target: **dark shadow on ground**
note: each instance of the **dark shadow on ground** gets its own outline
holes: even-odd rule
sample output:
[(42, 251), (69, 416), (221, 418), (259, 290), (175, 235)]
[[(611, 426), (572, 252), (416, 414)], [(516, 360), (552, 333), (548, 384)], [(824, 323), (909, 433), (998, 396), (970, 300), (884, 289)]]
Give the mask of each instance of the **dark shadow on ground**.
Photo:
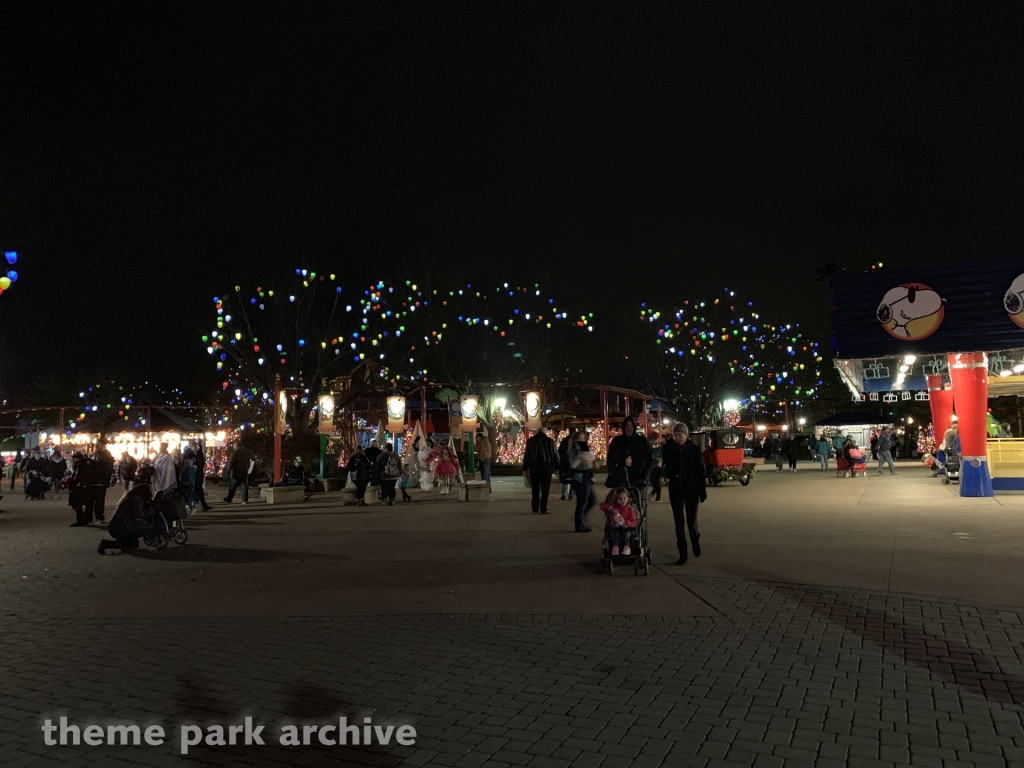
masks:
[[(996, 703), (1024, 705), (1024, 680), (1003, 670), (998, 657), (992, 653), (987, 654), (947, 638), (944, 634), (926, 629), (921, 618), (907, 621), (896, 609), (871, 606), (856, 602), (833, 590), (795, 585), (772, 584), (772, 588), (789, 596), (819, 617), (840, 625), (877, 647), (901, 657), (906, 663), (925, 669), (932, 675), (951, 682), (963, 689)], [(907, 602), (925, 599), (906, 597)]]
[(141, 559), (169, 562), (244, 564), (250, 564), (290, 560), (337, 560), (338, 556), (315, 553), (301, 553), (277, 550), (222, 547), (217, 547), (199, 544), (187, 544), (179, 546), (173, 544), (162, 550), (145, 550), (141, 548), (130, 554)]
[[(253, 717), (253, 726), (264, 725), (261, 735), (265, 745), (244, 745), (208, 746), (202, 743), (190, 748), (187, 759), (198, 764), (248, 764), (256, 762), (262, 765), (314, 765), (327, 758), (331, 765), (369, 765), (387, 768), (400, 765), (401, 757), (388, 753), (388, 748), (378, 745), (323, 746), (315, 734), (310, 734), (310, 744), (299, 746), (281, 746), (280, 739), (282, 726), (295, 725), (301, 742), (304, 735), (302, 725), (335, 725), (335, 730), (327, 735), (329, 740), (336, 738), (339, 718), (345, 715), (347, 722), (362, 725), (364, 716), (371, 716), (371, 710), (359, 710), (336, 696), (333, 692), (311, 683), (300, 683), (292, 688), (283, 702), (273, 699), (251, 702), (245, 713), (238, 712), (236, 706), (224, 703), (231, 693), (217, 691), (217, 684), (193, 674), (179, 677), (177, 697), (180, 723), (201, 726), (205, 734), (207, 726), (215, 724), (243, 724), (245, 715)], [(383, 719), (375, 718), (374, 725), (387, 725)]]
[(332, 511), (317, 511), (313, 508), (306, 507), (302, 508), (268, 511), (251, 511), (236, 513), (224, 513), (216, 510), (199, 513), (188, 518), (188, 524), (205, 523), (211, 523), (236, 520), (262, 520), (278, 518), (291, 518), (311, 516), (333, 516), (341, 514), (364, 514), (372, 509), (355, 507), (336, 509)]

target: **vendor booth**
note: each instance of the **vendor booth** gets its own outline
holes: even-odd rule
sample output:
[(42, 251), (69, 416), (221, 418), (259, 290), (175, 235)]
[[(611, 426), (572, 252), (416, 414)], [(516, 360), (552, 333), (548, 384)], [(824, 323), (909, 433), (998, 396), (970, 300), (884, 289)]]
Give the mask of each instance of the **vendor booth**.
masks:
[(817, 436), (824, 436), (830, 440), (839, 436), (851, 436), (858, 446), (869, 446), (872, 435), (880, 432), (882, 428), (893, 425), (878, 414), (866, 413), (855, 413), (847, 412), (834, 415), (818, 421), (814, 425)]
[(1019, 438), (987, 438), (989, 396), (1024, 395), (1024, 258), (1014, 257), (835, 275), (831, 282), (831, 303), (834, 353), (838, 370), (858, 402), (888, 404), (910, 401), (928, 401), (936, 435), (943, 435), (957, 416), (961, 462), (961, 496), (990, 496), (997, 490), (1024, 489), (1024, 442)]

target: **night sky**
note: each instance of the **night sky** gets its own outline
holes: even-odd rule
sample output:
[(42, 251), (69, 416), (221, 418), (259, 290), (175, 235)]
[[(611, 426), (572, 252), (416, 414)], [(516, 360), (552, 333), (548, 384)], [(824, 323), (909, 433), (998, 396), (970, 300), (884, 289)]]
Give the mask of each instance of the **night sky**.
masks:
[(309, 266), (349, 275), (354, 283), (379, 276), (446, 274), (471, 280), (539, 282), (610, 327), (635, 320), (639, 301), (669, 302), (731, 287), (784, 322), (805, 322), (826, 341), (828, 289), (814, 282), (815, 269), (835, 260), (857, 270), (879, 260), (892, 265), (1024, 253), (1024, 3), (644, 4), (343, 3), (301, 13), (291, 4), (127, 4), (106, 14), (81, 4), (39, 2), (0, 12), (0, 228), (27, 223), (35, 236), (21, 247), (20, 281), (0, 298), (0, 387), (3, 398), (47, 371), (129, 367), (134, 374), (178, 385), (209, 364), (196, 329), (211, 318), (211, 296), (228, 286)]

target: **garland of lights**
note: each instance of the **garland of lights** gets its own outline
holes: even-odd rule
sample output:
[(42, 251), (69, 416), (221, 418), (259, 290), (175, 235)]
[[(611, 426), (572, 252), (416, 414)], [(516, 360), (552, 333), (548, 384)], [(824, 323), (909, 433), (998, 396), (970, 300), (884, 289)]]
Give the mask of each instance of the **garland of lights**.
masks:
[[(681, 395), (696, 400), (711, 397), (706, 372), (713, 371), (721, 379), (727, 380), (744, 407), (755, 403), (759, 413), (783, 403), (799, 407), (803, 398), (811, 397), (823, 384), (821, 366), (824, 361), (818, 343), (807, 339), (798, 324), (774, 325), (764, 320), (749, 301), (745, 303), (735, 300), (735, 292), (725, 289), (726, 297), (705, 301), (684, 301), (683, 306), (666, 315), (643, 302), (640, 311), (640, 320), (656, 328), (655, 344), (664, 354), (669, 380), (679, 387)], [(727, 424), (739, 424), (739, 413), (731, 412), (722, 416)], [(710, 409), (713, 404), (705, 402), (702, 407)]]
[[(448, 341), (459, 345), (459, 331), (472, 331), (476, 345), (493, 333), (493, 340), (508, 349), (510, 359), (520, 361), (524, 353), (515, 347), (527, 329), (551, 330), (557, 326), (593, 332), (593, 313), (573, 314), (543, 295), (539, 285), (515, 286), (505, 283), (489, 292), (474, 289), (472, 285), (448, 289), (427, 289), (410, 280), (396, 287), (382, 281), (354, 290), (341, 284), (338, 275), (295, 269), (295, 287), (282, 292), (259, 285), (250, 293), (235, 285), (234, 294), (214, 296), (215, 327), (201, 337), (209, 355), (215, 358), (216, 369), (226, 375), (220, 386), (231, 409), (269, 410), (273, 404), (273, 382), (277, 375), (304, 411), (312, 414), (315, 396), (311, 388), (321, 383), (309, 379), (346, 375), (354, 365), (369, 364), (381, 380), (417, 382), (426, 381), (434, 365), (430, 363)], [(303, 328), (295, 339), (286, 338), (285, 328)], [(296, 322), (273, 322), (288, 317)]]

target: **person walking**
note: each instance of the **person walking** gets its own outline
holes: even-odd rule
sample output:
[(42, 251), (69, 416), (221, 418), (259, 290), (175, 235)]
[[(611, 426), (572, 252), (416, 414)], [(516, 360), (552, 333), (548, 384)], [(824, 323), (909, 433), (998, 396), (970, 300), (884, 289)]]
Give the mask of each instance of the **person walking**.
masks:
[(67, 468), (67, 462), (58, 448), (54, 448), (50, 458), (48, 470), (48, 474), (51, 479), (53, 489), (56, 497), (59, 497), (59, 495)]
[(356, 506), (366, 506), (364, 498), (366, 488), (370, 481), (370, 476), (372, 468), (362, 448), (358, 445), (346, 466), (346, 471), (350, 474), (356, 489)]
[(644, 435), (636, 431), (636, 419), (632, 416), (627, 416), (623, 421), (621, 434), (615, 437), (608, 446), (608, 477), (605, 484), (609, 488), (630, 487), (645, 488), (649, 482), (649, 476), (653, 466), (651, 446)]
[(656, 503), (661, 503), (661, 498), (663, 485), (662, 480), (663, 465), (661, 455), (663, 451), (659, 448), (657, 458), (654, 459), (654, 465), (650, 474), (650, 480), (652, 487), (650, 498)]
[(856, 478), (856, 473), (855, 469), (858, 459), (864, 459), (863, 453), (851, 435), (847, 435), (842, 445), (842, 454), (849, 468), (851, 478)]
[(229, 491), (223, 502), (231, 504), (236, 490), (241, 487), (243, 505), (248, 504), (248, 481), (251, 465), (251, 459), (248, 450), (238, 444), (232, 452), (226, 466), (226, 473), (229, 477)]
[(574, 472), (570, 469), (568, 456), (571, 446), (571, 441), (572, 433), (566, 435), (558, 445), (559, 469), (559, 478), (561, 486), (561, 493), (560, 500), (566, 500), (573, 501), (575, 497), (572, 485)]
[(878, 467), (877, 472), (880, 477), (883, 473), (882, 471), (884, 463), (888, 463), (891, 475), (897, 474), (894, 462), (891, 454), (893, 443), (889, 427), (884, 427), (881, 433), (878, 437), (877, 444)]
[(832, 451), (832, 445), (825, 435), (820, 435), (816, 444), (816, 448), (819, 461), (820, 462), (822, 471), (826, 471), (828, 468), (828, 460), (829, 456)]
[(833, 451), (837, 457), (842, 456), (845, 443), (845, 437), (840, 433), (832, 439), (833, 447)]
[(382, 451), (378, 446), (377, 440), (371, 440), (369, 447), (365, 451), (366, 456), (372, 467), (375, 466), (378, 457)]
[(532, 511), (536, 514), (549, 514), (548, 501), (552, 475), (558, 465), (558, 457), (554, 442), (547, 434), (544, 427), (540, 427), (532, 437), (527, 440), (524, 455), (524, 471), (529, 474), (532, 493)]
[(486, 426), (477, 436), (475, 447), (476, 455), (479, 465), (481, 476), (481, 480), (486, 482), (490, 488), (490, 480), (491, 476), (490, 472), (493, 453), (493, 446), (486, 432)]
[(593, 466), (596, 458), (588, 445), (585, 432), (578, 431), (570, 438), (569, 465), (573, 472), (573, 489), (576, 496), (576, 504), (574, 518), (576, 532), (590, 532), (591, 528), (586, 524), (586, 516), (597, 503), (596, 495), (593, 488)]
[(9, 481), (9, 489), (13, 492), (19, 470), (18, 467), (20, 459), (20, 453), (6, 462), (5, 471), (6, 476)]
[(793, 472), (797, 472), (797, 464), (799, 447), (797, 442), (791, 434), (786, 437), (782, 449), (783, 454), (787, 460), (789, 471)]
[(400, 457), (394, 452), (392, 443), (387, 443), (376, 460), (376, 474), (380, 487), (380, 504), (393, 507), (396, 495), (396, 484), (402, 474)]
[(664, 438), (659, 427), (658, 433), (650, 440), (651, 452), (651, 469), (649, 475), (649, 479), (652, 487), (651, 496), (655, 502), (660, 503), (663, 485), (662, 480), (662, 455), (664, 444)]
[(783, 462), (784, 458), (782, 441), (778, 435), (775, 435), (772, 440), (772, 451), (775, 458), (776, 469), (779, 474), (783, 471)]
[(33, 451), (26, 451), (25, 455), (21, 457), (19, 453), (18, 469), (22, 476), (23, 489), (27, 495), (28, 474), (34, 463)]
[(869, 442), (872, 461), (878, 459), (880, 435), (877, 431), (873, 431)]
[(688, 559), (686, 534), (689, 533), (689, 542), (695, 557), (700, 557), (701, 551), (698, 517), (699, 504), (706, 501), (706, 475), (700, 449), (690, 440), (688, 426), (678, 422), (673, 428), (672, 440), (666, 443), (662, 453), (663, 467), (663, 476), (668, 479), (669, 497), (674, 520), (679, 558), (675, 564), (684, 565)]
[(135, 458), (126, 451), (122, 453), (118, 464), (118, 474), (122, 484), (124, 492), (129, 490), (135, 480), (138, 468), (138, 464)]
[(115, 460), (107, 447), (107, 441), (101, 437), (97, 442), (97, 449), (92, 458), (95, 463), (95, 481), (92, 492), (92, 514), (97, 522), (103, 523), (105, 519), (105, 500), (107, 488), (110, 486), (114, 471)]
[(184, 457), (186, 461), (191, 460), (195, 470), (193, 489), (197, 500), (201, 505), (202, 511), (209, 511), (211, 508), (206, 499), (205, 494), (206, 458), (202, 445), (198, 440), (192, 440), (184, 452)]

